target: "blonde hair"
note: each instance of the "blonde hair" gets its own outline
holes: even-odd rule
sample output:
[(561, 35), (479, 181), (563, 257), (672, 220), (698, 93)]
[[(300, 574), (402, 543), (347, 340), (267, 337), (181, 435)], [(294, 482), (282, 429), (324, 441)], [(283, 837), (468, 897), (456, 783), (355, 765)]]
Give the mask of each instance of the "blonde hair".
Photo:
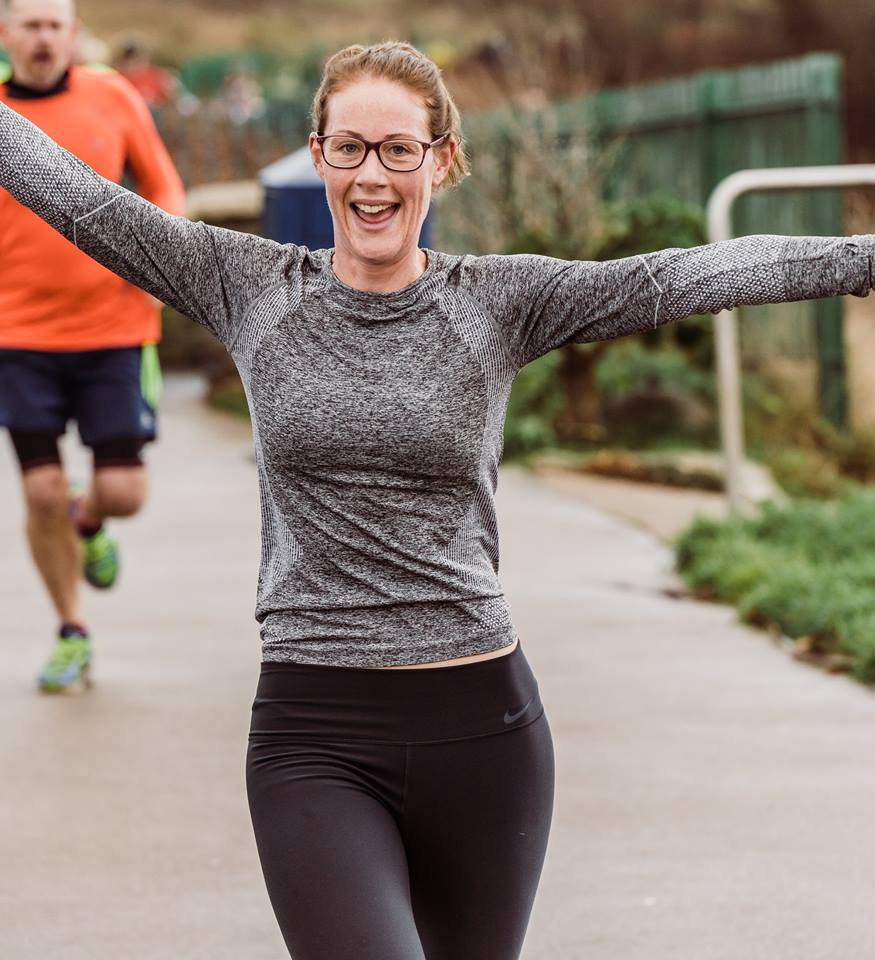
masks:
[(401, 84), (422, 97), (429, 117), (429, 126), (432, 140), (447, 133), (457, 143), (457, 149), (442, 187), (452, 187), (461, 182), (470, 172), (461, 132), (460, 114), (445, 85), (440, 69), (431, 59), (409, 43), (396, 41), (387, 41), (372, 46), (352, 45), (339, 51), (329, 58), (323, 69), (322, 79), (313, 101), (311, 113), (313, 128), (321, 136), (327, 119), (328, 101), (334, 93), (364, 77), (381, 78)]

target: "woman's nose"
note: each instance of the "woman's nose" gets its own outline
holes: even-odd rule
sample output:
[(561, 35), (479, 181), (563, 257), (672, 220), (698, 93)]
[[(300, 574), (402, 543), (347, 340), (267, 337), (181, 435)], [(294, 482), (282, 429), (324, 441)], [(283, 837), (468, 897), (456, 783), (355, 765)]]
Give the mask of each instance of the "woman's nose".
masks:
[(363, 162), (358, 168), (357, 179), (358, 183), (373, 183), (375, 182), (384, 183), (388, 182), (387, 171), (381, 162), (376, 149), (371, 149)]

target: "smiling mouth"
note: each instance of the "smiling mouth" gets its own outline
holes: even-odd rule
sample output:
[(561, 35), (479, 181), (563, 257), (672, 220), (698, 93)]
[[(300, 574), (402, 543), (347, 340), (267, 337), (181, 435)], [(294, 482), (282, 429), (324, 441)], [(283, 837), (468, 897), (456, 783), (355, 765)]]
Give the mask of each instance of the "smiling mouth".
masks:
[(368, 204), (352, 203), (351, 207), (357, 218), (361, 221), (368, 224), (382, 224), (387, 222), (392, 219), (400, 207), (400, 203), (376, 204)]

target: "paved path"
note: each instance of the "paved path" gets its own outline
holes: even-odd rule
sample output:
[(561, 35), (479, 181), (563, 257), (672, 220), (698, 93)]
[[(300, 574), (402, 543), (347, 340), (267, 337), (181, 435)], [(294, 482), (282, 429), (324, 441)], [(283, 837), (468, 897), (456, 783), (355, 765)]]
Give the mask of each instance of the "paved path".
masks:
[(724, 519), (728, 514), (726, 497), (720, 493), (602, 476), (549, 466), (541, 466), (534, 472), (547, 488), (587, 504), (652, 534), (668, 544), (689, 525), (697, 514), (716, 519)]
[[(539, 679), (556, 743), (558, 789), (553, 832), (524, 960), (863, 960), (875, 955), (872, 903), (875, 892), (875, 696), (852, 683), (794, 663), (759, 634), (738, 628), (727, 608), (669, 600), (659, 592), (671, 580), (667, 550), (651, 537), (512, 470), (502, 477), (503, 577), (528, 656)], [(54, 627), (21, 547), (17, 478), (7, 447), (0, 447), (1, 541), (0, 618), (4, 669), (0, 677), (0, 957), (12, 960), (282, 960), (285, 954), (263, 890), (245, 805), (242, 756), (259, 655), (253, 608), (257, 555), (257, 499), (246, 428), (198, 405), (196, 382), (174, 380), (165, 406), (164, 441), (151, 452), (155, 488), (148, 513), (124, 525), (125, 571), (118, 592), (88, 598), (98, 645), (97, 686), (86, 698), (40, 699), (31, 687)]]

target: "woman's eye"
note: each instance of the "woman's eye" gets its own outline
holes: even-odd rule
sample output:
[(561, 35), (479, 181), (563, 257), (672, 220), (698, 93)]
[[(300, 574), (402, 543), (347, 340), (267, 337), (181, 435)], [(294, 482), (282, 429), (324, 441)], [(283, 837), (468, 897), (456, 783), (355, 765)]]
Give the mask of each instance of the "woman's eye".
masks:
[(338, 148), (341, 152), (345, 152), (351, 154), (353, 154), (357, 152), (361, 149), (361, 145), (355, 142), (348, 142), (341, 144)]
[(401, 143), (394, 143), (391, 147), (392, 153), (396, 156), (406, 156), (413, 152), (409, 145)]

